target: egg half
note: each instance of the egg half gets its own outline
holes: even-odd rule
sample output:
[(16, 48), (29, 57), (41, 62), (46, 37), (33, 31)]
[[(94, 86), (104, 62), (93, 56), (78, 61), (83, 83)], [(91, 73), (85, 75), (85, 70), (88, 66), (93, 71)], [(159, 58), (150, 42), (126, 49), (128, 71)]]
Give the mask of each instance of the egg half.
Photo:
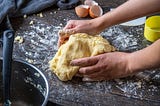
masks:
[(85, 17), (88, 16), (89, 12), (89, 6), (87, 5), (80, 5), (76, 7), (75, 6), (75, 11), (77, 15), (77, 16), (81, 17)]

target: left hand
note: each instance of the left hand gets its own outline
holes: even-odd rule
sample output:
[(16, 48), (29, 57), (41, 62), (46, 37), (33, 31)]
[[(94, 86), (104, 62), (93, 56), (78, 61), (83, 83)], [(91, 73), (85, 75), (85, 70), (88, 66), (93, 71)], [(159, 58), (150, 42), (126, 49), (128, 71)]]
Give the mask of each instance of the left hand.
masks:
[(132, 74), (134, 72), (131, 70), (129, 70), (128, 63), (128, 59), (129, 53), (117, 52), (110, 52), (112, 53), (108, 53), (97, 55), (98, 56), (89, 57), (78, 59), (71, 61), (71, 65), (78, 66), (82, 67), (79, 70), (78, 74), (82, 75), (84, 77), (83, 80), (84, 81), (95, 81), (108, 80), (112, 79), (125, 77)]
[(66, 25), (63, 29), (63, 31), (62, 29), (59, 33), (58, 47), (59, 47), (63, 44), (64, 44), (66, 40), (68, 40), (70, 35), (72, 34), (79, 33), (86, 33), (91, 35), (95, 35), (98, 34), (103, 30), (104, 30), (102, 26), (100, 26), (101, 24), (99, 22), (98, 18), (94, 19), (88, 20), (72, 20), (68, 21)]

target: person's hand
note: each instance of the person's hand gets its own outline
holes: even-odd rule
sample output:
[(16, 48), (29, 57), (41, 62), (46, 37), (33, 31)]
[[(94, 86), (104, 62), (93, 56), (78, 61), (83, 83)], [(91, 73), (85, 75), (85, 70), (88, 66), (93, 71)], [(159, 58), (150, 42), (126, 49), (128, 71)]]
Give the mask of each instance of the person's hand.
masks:
[(97, 21), (99, 20), (93, 19), (89, 20), (72, 20), (68, 21), (68, 22), (64, 28), (64, 30), (66, 30), (76, 33), (85, 33), (93, 35), (98, 34), (103, 30), (99, 27), (99, 25)]
[(89, 57), (78, 59), (71, 61), (71, 65), (76, 66), (80, 66), (81, 68), (79, 70), (78, 74), (82, 75), (83, 79), (83, 81), (95, 81), (108, 80), (112, 79), (125, 77), (130, 75), (133, 74), (133, 71), (129, 69), (128, 64), (128, 59), (129, 53), (117, 52), (110, 52), (112, 53), (107, 53), (91, 57)]
[(91, 19), (93, 20), (72, 20), (68, 21), (68, 22), (64, 28), (63, 27), (62, 32), (61, 30), (59, 34), (58, 47), (59, 47), (63, 44), (64, 44), (67, 39), (68, 41), (68, 39), (71, 34), (78, 33), (86, 33), (91, 35), (95, 35), (98, 34), (103, 30), (99, 25), (96, 19)]

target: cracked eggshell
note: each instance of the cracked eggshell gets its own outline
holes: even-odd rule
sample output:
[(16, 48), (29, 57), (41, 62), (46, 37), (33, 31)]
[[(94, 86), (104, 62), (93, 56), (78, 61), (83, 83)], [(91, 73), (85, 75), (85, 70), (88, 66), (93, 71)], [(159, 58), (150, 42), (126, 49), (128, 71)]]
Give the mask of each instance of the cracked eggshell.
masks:
[(75, 6), (75, 11), (77, 15), (77, 16), (81, 17), (85, 17), (88, 16), (89, 10), (89, 6), (87, 5), (80, 5), (76, 7)]
[(98, 3), (93, 0), (85, 0), (84, 3), (84, 4), (89, 6), (98, 5)]
[(98, 5), (92, 5), (94, 6), (90, 6), (89, 13), (90, 17), (95, 18), (99, 17), (103, 15), (103, 11), (101, 7)]

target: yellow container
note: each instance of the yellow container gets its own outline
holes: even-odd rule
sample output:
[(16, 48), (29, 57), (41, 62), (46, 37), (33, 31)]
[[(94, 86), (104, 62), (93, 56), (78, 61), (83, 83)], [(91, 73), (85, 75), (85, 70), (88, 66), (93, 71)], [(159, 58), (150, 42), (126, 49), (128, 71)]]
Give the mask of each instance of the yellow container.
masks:
[(153, 42), (160, 38), (160, 16), (152, 16), (148, 18), (145, 23), (144, 34), (145, 38), (150, 41)]

